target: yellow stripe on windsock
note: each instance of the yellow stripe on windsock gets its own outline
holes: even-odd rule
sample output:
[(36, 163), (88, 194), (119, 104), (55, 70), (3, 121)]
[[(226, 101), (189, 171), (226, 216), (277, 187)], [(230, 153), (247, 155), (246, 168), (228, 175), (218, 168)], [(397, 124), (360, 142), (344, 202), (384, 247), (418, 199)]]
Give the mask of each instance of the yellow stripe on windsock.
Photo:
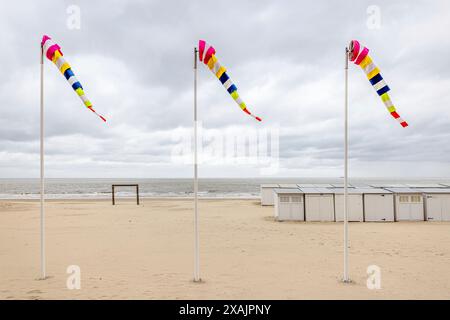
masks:
[(226, 68), (222, 66), (221, 66), (217, 73), (216, 72), (216, 77), (220, 79), (220, 78), (225, 71), (226, 73)]
[(365, 67), (371, 63), (372, 63), (372, 60), (368, 54), (362, 61), (360, 64), (360, 67), (364, 69)]
[(61, 66), (60, 71), (63, 75), (67, 69), (71, 68), (69, 64), (66, 62)]
[(389, 93), (385, 93), (381, 95), (381, 98), (383, 102), (385, 102), (389, 100), (390, 100), (390, 98), (388, 94)]
[(84, 94), (84, 92), (82, 88), (78, 88), (74, 91), (76, 91), (79, 96), (85, 95)]
[(396, 111), (396, 108), (393, 106), (389, 107), (387, 109), (390, 113)]
[(208, 62), (208, 66), (210, 70), (212, 70), (214, 66), (215, 62), (216, 64), (217, 58), (214, 56), (216, 55), (212, 55)]
[(53, 63), (57, 63), (56, 62), (62, 55), (59, 50), (56, 50), (54, 53), (52, 60)]
[(367, 77), (369, 80), (379, 73), (380, 73), (380, 71), (378, 67), (375, 67), (371, 72), (367, 74)]

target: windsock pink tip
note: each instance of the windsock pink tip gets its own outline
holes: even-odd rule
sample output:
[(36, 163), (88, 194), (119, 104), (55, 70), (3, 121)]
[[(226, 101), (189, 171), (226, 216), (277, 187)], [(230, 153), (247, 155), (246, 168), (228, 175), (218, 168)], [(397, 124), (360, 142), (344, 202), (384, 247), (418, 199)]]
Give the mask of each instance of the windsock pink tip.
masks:
[(48, 39), (52, 39), (47, 35), (44, 35), (41, 42), (41, 45), (45, 45), (44, 44)]

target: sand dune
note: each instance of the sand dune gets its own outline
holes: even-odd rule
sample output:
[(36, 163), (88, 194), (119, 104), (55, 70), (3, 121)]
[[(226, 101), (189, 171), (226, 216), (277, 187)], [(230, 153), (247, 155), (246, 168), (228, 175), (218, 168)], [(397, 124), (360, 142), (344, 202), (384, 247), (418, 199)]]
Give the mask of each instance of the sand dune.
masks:
[[(193, 218), (191, 201), (172, 199), (144, 199), (139, 207), (130, 201), (120, 200), (118, 205), (112, 206), (109, 201), (87, 200), (47, 201), (47, 267), (50, 278), (44, 281), (36, 280), (39, 276), (39, 204), (35, 201), (0, 201), (0, 298), (5, 299), (334, 299), (450, 299), (450, 223), (415, 222), (407, 223), (350, 223), (350, 273), (353, 283), (345, 285), (339, 281), (342, 271), (342, 223), (280, 223), (272, 220), (273, 208), (260, 206), (256, 200), (204, 200), (200, 202), (201, 275), (204, 281), (200, 283), (192, 283), (193, 257)], [(366, 286), (366, 267), (373, 264), (381, 268), (381, 290), (369, 290)], [(81, 290), (69, 290), (66, 286), (66, 267), (77, 264), (81, 269)]]

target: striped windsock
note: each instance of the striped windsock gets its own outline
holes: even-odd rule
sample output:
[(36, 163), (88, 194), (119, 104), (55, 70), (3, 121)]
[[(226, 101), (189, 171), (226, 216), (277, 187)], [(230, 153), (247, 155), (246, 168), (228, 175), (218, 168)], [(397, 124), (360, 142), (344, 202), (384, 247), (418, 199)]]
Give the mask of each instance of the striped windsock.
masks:
[(100, 115), (93, 109), (92, 104), (86, 97), (82, 86), (74, 74), (69, 64), (65, 60), (58, 44), (54, 43), (48, 35), (44, 35), (41, 43), (43, 50), (44, 55), (55, 64), (78, 95), (83, 102), (85, 106), (106, 122), (106, 119)]
[(211, 46), (207, 44), (204, 40), (199, 40), (199, 60), (209, 67), (209, 68), (217, 77), (228, 92), (236, 102), (242, 110), (259, 121), (262, 119), (254, 115), (248, 110), (246, 104), (242, 100), (237, 91), (237, 88), (226, 72), (226, 68), (219, 63), (215, 55), (215, 49)]
[(389, 88), (383, 79), (377, 66), (373, 62), (369, 55), (369, 49), (362, 46), (357, 40), (352, 40), (349, 47), (349, 60), (360, 66), (364, 71), (366, 73), (367, 77), (379, 96), (380, 96), (383, 102), (390, 113), (404, 128), (408, 126), (407, 122), (402, 119), (397, 112), (388, 94)]

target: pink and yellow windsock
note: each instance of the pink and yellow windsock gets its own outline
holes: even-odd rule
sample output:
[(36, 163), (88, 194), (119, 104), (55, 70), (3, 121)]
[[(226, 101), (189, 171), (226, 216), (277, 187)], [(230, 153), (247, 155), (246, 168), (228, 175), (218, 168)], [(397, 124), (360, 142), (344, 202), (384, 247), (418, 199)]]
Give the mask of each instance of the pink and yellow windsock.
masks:
[(46, 35), (44, 35), (41, 43), (44, 55), (55, 64), (60, 71), (83, 102), (84, 105), (98, 116), (104, 121), (106, 122), (106, 119), (95, 111), (92, 106), (92, 104), (85, 94), (82, 86), (72, 71), (71, 67), (68, 63), (64, 58), (60, 46), (52, 41), (51, 38)]
[(382, 77), (378, 68), (373, 62), (369, 55), (369, 49), (363, 46), (356, 40), (351, 40), (349, 47), (349, 60), (360, 66), (366, 74), (370, 82), (378, 94), (381, 98), (386, 107), (392, 116), (404, 127), (408, 126), (407, 122), (402, 119), (397, 112), (388, 94), (389, 88)]
[(215, 55), (216, 51), (212, 46), (207, 44), (204, 40), (199, 40), (199, 60), (203, 62), (216, 76), (228, 92), (243, 111), (257, 120), (260, 121), (262, 119), (254, 115), (249, 111), (246, 105), (242, 100), (237, 91), (237, 88), (226, 72), (228, 70), (219, 63), (217, 58)]

